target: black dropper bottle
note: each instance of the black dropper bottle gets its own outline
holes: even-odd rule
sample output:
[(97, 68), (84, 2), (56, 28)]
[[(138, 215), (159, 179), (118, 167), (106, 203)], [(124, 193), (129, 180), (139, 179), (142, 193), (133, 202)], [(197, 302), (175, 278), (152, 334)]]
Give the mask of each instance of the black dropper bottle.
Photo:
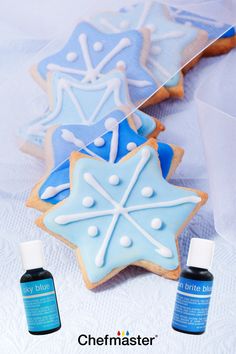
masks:
[(182, 333), (199, 335), (205, 333), (213, 282), (213, 275), (207, 270), (211, 267), (214, 250), (214, 242), (212, 241), (198, 238), (194, 238), (191, 240), (187, 263), (187, 267), (182, 271), (180, 276), (172, 325), (173, 329)]
[(44, 260), (42, 247), (42, 243), (39, 239), (35, 241), (25, 242), (20, 244), (21, 253), (23, 266), (26, 272), (20, 279), (21, 289), (24, 303), (28, 326), (29, 333), (35, 335), (40, 335), (52, 333), (60, 329), (61, 328), (61, 324), (53, 277), (51, 273), (43, 268)]

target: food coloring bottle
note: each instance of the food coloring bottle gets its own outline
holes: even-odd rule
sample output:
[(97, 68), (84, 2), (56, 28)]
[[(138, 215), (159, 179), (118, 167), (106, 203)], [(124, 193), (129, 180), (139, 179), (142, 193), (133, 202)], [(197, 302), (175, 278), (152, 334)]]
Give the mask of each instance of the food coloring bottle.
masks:
[(51, 273), (43, 268), (44, 262), (42, 243), (40, 240), (25, 242), (20, 244), (23, 267), (27, 272), (20, 278), (21, 288), (28, 325), (29, 334), (40, 335), (52, 333), (61, 328), (61, 324), (57, 301), (53, 278)]
[(207, 270), (211, 267), (214, 251), (214, 242), (209, 240), (194, 238), (191, 240), (187, 262), (187, 266), (181, 273), (178, 287), (174, 314), (172, 324), (172, 328), (175, 330), (183, 333), (199, 335), (205, 332), (213, 282), (213, 275)]

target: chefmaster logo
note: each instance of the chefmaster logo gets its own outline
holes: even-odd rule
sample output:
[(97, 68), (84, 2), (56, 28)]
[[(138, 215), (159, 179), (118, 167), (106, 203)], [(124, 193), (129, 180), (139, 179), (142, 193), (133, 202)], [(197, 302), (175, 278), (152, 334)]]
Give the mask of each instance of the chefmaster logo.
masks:
[(153, 345), (153, 342), (158, 338), (158, 334), (151, 337), (143, 337), (140, 335), (132, 336), (128, 330), (126, 331), (122, 330), (122, 331), (118, 330), (115, 336), (110, 336), (112, 335), (107, 334), (102, 337), (95, 337), (90, 334), (81, 334), (78, 338), (78, 343), (83, 346), (146, 346)]

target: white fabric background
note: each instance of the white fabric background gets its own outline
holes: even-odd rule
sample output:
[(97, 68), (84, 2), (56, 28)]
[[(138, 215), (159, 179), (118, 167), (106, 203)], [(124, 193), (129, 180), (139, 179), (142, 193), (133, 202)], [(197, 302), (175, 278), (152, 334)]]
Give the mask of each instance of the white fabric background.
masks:
[[(236, 346), (235, 327), (236, 302), (235, 298), (236, 284), (236, 259), (235, 248), (216, 235), (214, 230), (211, 207), (211, 201), (194, 219), (181, 236), (182, 263), (185, 263), (190, 237), (197, 236), (216, 239), (216, 251), (213, 268), (215, 279), (214, 291), (211, 303), (207, 333), (202, 336), (189, 336), (175, 332), (170, 328), (177, 286), (176, 282), (166, 280), (140, 269), (132, 267), (124, 271), (108, 283), (93, 292), (85, 289), (73, 252), (63, 244), (44, 233), (33, 224), (38, 213), (25, 207), (24, 203), (33, 185), (42, 175), (44, 166), (42, 162), (23, 154), (18, 150), (15, 133), (20, 124), (42, 109), (45, 104), (45, 96), (28, 75), (26, 70), (29, 60), (53, 37), (69, 24), (72, 11), (67, 1), (62, 1), (59, 8), (56, 1), (30, 3), (31, 9), (25, 12), (17, 13), (16, 2), (12, 0), (0, 6), (0, 33), (6, 34), (0, 44), (0, 99), (1, 107), (0, 120), (1, 124), (0, 137), (0, 270), (0, 354), (59, 353), (133, 353), (133, 348), (80, 348), (77, 343), (77, 336), (82, 333), (90, 333), (95, 336), (102, 336), (108, 333), (112, 335), (121, 329), (129, 330), (131, 335), (159, 335), (158, 340), (152, 348), (135, 348), (135, 353), (201, 354), (234, 354)], [(175, 177), (174, 183), (201, 188), (208, 191), (205, 163), (193, 94), (200, 81), (209, 72), (209, 67), (213, 67), (224, 58), (205, 59), (187, 75), (185, 81), (186, 97), (183, 102), (168, 102), (149, 109), (149, 113), (158, 114), (166, 124), (167, 130), (162, 136), (162, 140), (183, 146), (186, 150), (185, 158)], [(62, 328), (59, 332), (47, 336), (35, 337), (28, 334), (19, 286), (19, 281), (22, 271), (19, 255), (19, 242), (34, 239), (43, 239), (48, 268), (53, 274), (55, 279), (62, 321)], [(52, 19), (51, 25), (47, 19)]]

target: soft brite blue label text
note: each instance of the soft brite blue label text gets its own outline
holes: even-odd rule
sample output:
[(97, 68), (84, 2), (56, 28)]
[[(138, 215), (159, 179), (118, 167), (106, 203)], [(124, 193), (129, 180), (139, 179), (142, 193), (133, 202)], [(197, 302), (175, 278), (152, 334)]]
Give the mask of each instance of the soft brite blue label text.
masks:
[(172, 324), (174, 328), (184, 331), (196, 333), (203, 332), (205, 331), (209, 306), (212, 289), (212, 281), (199, 281), (180, 277), (176, 300), (174, 315)]

